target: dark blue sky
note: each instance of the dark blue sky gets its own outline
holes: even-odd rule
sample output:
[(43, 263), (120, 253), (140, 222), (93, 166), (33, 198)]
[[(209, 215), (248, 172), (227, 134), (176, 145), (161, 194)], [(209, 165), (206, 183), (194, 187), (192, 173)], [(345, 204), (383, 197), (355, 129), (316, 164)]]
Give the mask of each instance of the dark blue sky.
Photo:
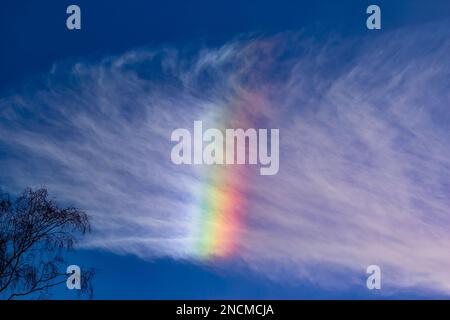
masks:
[[(350, 0), (334, 1), (274, 1), (267, 0), (237, 1), (223, 0), (189, 1), (169, 0), (159, 1), (137, 0), (122, 1), (104, 0), (41, 1), (5, 0), (0, 4), (0, 95), (13, 92), (35, 76), (49, 71), (53, 63), (60, 61), (82, 59), (96, 59), (107, 55), (118, 54), (137, 47), (157, 46), (168, 44), (176, 46), (188, 46), (192, 44), (219, 45), (239, 35), (251, 32), (270, 34), (291, 30), (299, 30), (318, 39), (325, 38), (331, 34), (355, 39), (370, 32), (365, 26), (367, 4), (377, 3), (382, 9), (383, 30), (378, 33), (402, 27), (415, 26), (448, 18), (450, 14), (448, 0), (421, 1), (415, 0), (364, 1)], [(97, 275), (94, 282), (95, 298), (103, 299), (192, 298), (290, 298), (379, 298), (379, 294), (365, 290), (365, 278), (362, 272), (361, 283), (339, 292), (323, 289), (307, 283), (303, 284), (275, 283), (262, 276), (248, 274), (245, 270), (229, 273), (193, 264), (166, 259), (144, 261), (129, 255), (122, 256), (100, 251), (83, 250), (69, 257), (69, 263), (91, 266), (97, 269)], [(65, 26), (66, 8), (70, 3), (80, 5), (82, 13), (82, 31), (68, 31)], [(400, 293), (394, 297), (415, 298), (407, 293)], [(67, 297), (61, 288), (61, 296), (54, 297)]]
[[(388, 296), (381, 294), (379, 290), (370, 291), (365, 287), (366, 277), (362, 269), (360, 282), (349, 286), (344, 290), (336, 290), (332, 287), (327, 289), (319, 287), (311, 283), (294, 283), (287, 280), (283, 282), (271, 281), (267, 277), (249, 272), (243, 268), (239, 271), (230, 273), (220, 269), (207, 267), (169, 259), (159, 259), (152, 262), (147, 262), (132, 256), (120, 256), (110, 253), (92, 250), (82, 250), (73, 255), (73, 259), (68, 258), (68, 262), (83, 263), (87, 266), (94, 266), (96, 272), (94, 283), (94, 299), (101, 299), (381, 299), (391, 298), (398, 299), (424, 299), (441, 298), (441, 296), (427, 292), (421, 294), (398, 291), (394, 291)], [(75, 298), (63, 287), (57, 290), (54, 298)]]
[[(54, 61), (80, 57), (93, 57), (122, 52), (135, 47), (168, 44), (185, 45), (194, 42), (209, 44), (219, 44), (242, 33), (257, 32), (270, 34), (290, 30), (306, 30), (308, 34), (318, 37), (336, 33), (341, 35), (350, 36), (367, 33), (365, 26), (366, 15), (365, 10), (373, 1), (354, 0), (332, 1), (272, 1), (268, 0), (234, 1), (149, 1), (141, 0), (125, 1), (87, 0), (69, 1), (50, 0), (42, 1), (21, 1), (7, 0), (2, 2), (0, 13), (1, 48), (0, 53), (0, 88), (9, 87), (34, 74), (48, 71)], [(450, 14), (448, 2), (444, 0), (435, 0), (431, 2), (418, 0), (404, 1), (376, 1), (382, 8), (384, 30), (444, 19)], [(82, 11), (82, 30), (75, 32), (68, 31), (65, 27), (66, 14), (65, 9), (72, 3), (78, 4)]]

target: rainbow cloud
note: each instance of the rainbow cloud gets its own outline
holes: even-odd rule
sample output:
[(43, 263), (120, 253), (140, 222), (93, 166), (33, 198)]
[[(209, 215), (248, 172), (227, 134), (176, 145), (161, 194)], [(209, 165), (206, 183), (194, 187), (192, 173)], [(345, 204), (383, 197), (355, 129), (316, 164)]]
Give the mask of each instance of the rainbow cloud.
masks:
[[(379, 264), (383, 271), (383, 292), (412, 288), (450, 293), (449, 177), (450, 173), (449, 122), (450, 39), (447, 26), (433, 25), (417, 30), (400, 30), (365, 39), (330, 39), (323, 44), (292, 34), (234, 40), (220, 48), (199, 50), (196, 56), (184, 57), (182, 52), (171, 48), (135, 50), (117, 57), (108, 57), (101, 61), (58, 64), (32, 90), (4, 96), (0, 101), (0, 166), (4, 168), (0, 182), (8, 190), (19, 191), (24, 187), (46, 185), (56, 197), (87, 210), (93, 216), (95, 233), (83, 246), (136, 255), (144, 259), (168, 257), (219, 267), (228, 261), (239, 262), (228, 266), (228, 271), (243, 268), (256, 271), (276, 281), (310, 281), (322, 286), (343, 287), (360, 282), (368, 265)], [(273, 176), (259, 176), (252, 166), (177, 166), (170, 162), (170, 134), (175, 128), (190, 128), (195, 120), (202, 120), (208, 127), (231, 128), (280, 128), (280, 172)]]
[[(247, 209), (248, 188), (255, 173), (249, 165), (216, 165), (211, 168), (203, 167), (207, 172), (203, 180), (201, 190), (194, 213), (197, 217), (197, 223), (194, 224), (193, 237), (197, 239), (195, 244), (196, 252), (202, 259), (221, 258), (232, 257), (236, 252), (245, 227), (245, 216)], [(218, 120), (214, 127), (223, 130), (228, 127), (247, 129), (256, 127), (261, 121), (260, 116), (264, 107), (264, 99), (254, 93), (248, 92), (236, 87), (237, 97), (233, 98), (226, 106), (219, 110), (220, 114), (215, 114), (213, 118)]]

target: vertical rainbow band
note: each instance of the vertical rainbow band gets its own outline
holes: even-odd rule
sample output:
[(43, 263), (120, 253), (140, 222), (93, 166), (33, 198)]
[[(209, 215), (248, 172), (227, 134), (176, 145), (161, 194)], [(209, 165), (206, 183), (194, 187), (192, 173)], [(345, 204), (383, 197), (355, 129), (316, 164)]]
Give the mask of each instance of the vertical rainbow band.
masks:
[[(216, 258), (224, 258), (232, 256), (238, 248), (239, 240), (242, 236), (247, 205), (247, 190), (249, 182), (248, 165), (224, 165), (207, 166), (209, 171), (202, 184), (202, 188), (196, 209), (198, 217), (195, 235), (195, 252), (201, 259), (208, 260)], [(225, 124), (230, 124), (244, 130), (255, 126), (255, 114), (258, 115), (260, 97), (241, 92), (240, 99), (229, 106), (220, 117), (223, 131), (226, 128)]]
[(200, 257), (205, 259), (231, 256), (236, 248), (245, 211), (245, 193), (244, 195), (245, 182), (242, 175), (243, 168), (233, 168), (226, 166), (224, 167), (214, 167), (208, 180), (205, 184), (205, 189), (203, 190), (200, 208), (201, 223), (198, 241), (198, 253)]

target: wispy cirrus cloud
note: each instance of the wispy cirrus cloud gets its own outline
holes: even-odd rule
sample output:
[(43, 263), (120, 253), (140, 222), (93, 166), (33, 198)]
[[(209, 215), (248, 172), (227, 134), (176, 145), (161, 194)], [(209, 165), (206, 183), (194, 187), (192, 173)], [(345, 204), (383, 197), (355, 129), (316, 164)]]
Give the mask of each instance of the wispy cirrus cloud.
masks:
[(384, 288), (420, 288), (450, 293), (450, 204), (450, 153), (449, 36), (440, 25), (431, 37), (426, 30), (420, 30), (401, 30), (369, 39), (331, 39), (324, 44), (292, 34), (238, 39), (220, 47), (188, 52), (172, 48), (136, 50), (100, 61), (58, 64), (43, 79), (0, 99), (0, 165), (3, 169), (0, 182), (6, 188), (17, 191), (26, 186), (46, 185), (56, 197), (85, 209), (93, 216), (95, 232), (84, 245), (120, 253), (131, 253), (147, 259), (165, 256), (196, 261), (192, 228), (198, 219), (196, 202), (205, 179), (205, 170), (200, 166), (176, 166), (170, 162), (170, 133), (178, 127), (191, 128), (195, 119), (214, 124), (224, 108), (237, 104), (247, 114), (246, 105), (257, 105), (258, 116), (263, 126), (280, 128), (280, 172), (274, 176), (260, 176), (248, 171), (247, 207), (234, 259), (242, 261), (250, 268), (277, 280), (284, 278), (313, 281), (321, 285), (347, 285), (331, 275), (349, 271), (358, 282), (369, 264), (382, 266)]

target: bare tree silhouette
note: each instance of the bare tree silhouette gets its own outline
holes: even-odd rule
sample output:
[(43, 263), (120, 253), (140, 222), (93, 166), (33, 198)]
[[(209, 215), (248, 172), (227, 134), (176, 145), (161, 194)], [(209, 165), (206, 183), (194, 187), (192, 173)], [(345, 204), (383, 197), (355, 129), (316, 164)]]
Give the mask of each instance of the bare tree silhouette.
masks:
[[(29, 295), (33, 297), (42, 298), (49, 296), (49, 289), (58, 285), (65, 283), (70, 275), (66, 274), (67, 263), (63, 260), (63, 253), (74, 249), (77, 236), (90, 232), (89, 218), (87, 214), (75, 208), (70, 207), (60, 208), (52, 201), (48, 199), (48, 193), (45, 187), (37, 190), (27, 189), (18, 197), (11, 202), (9, 194), (0, 195), (0, 297), (12, 299)], [(91, 299), (93, 294), (92, 285), (92, 278), (95, 270), (90, 269), (83, 272), (81, 279), (81, 290), (77, 290), (79, 294), (88, 295)]]

